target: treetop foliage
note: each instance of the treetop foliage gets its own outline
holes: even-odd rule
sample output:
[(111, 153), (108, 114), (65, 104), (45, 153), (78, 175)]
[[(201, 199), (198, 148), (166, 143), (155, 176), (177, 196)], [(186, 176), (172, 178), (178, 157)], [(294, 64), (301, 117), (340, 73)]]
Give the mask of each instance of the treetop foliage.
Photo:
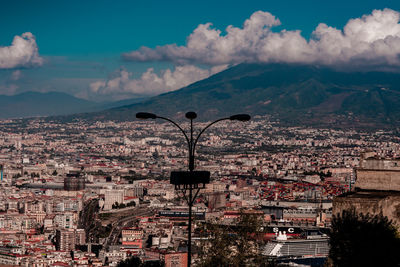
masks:
[(332, 223), (332, 227), (330, 233), (330, 249), (329, 256), (333, 266), (338, 266), (342, 267), (351, 266), (400, 266), (400, 241), (397, 230), (390, 220), (381, 214), (378, 215), (362, 214), (357, 213), (354, 208), (350, 210), (345, 210), (339, 215), (333, 216)]

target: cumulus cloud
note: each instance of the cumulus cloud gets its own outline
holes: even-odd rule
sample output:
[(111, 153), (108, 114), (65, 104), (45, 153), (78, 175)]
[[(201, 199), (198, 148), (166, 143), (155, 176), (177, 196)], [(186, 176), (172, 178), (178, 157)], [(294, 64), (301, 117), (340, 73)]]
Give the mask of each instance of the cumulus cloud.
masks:
[(160, 74), (155, 73), (153, 68), (150, 68), (137, 79), (132, 78), (132, 74), (123, 68), (113, 73), (108, 80), (101, 80), (91, 83), (90, 86), (91, 92), (104, 95), (111, 94), (118, 94), (127, 95), (131, 94), (138, 95), (154, 95), (178, 89), (197, 81), (208, 77), (227, 68), (227, 65), (216, 66), (210, 69), (204, 69), (191, 65), (184, 65), (182, 66), (176, 66), (172, 72), (170, 69), (162, 70)]
[(180, 64), (205, 64), (209, 65), (236, 64), (244, 62), (253, 63), (268, 63), (273, 62), (296, 63), (315, 63), (329, 65), (338, 65), (351, 63), (368, 65), (381, 64), (392, 66), (400, 66), (400, 13), (391, 9), (375, 10), (370, 14), (348, 21), (343, 30), (331, 27), (323, 23), (319, 24), (312, 34), (310, 41), (303, 38), (299, 30), (291, 31), (283, 30), (279, 32), (273, 31), (273, 27), (280, 25), (279, 19), (267, 12), (258, 11), (252, 14), (250, 18), (245, 21), (242, 28), (231, 26), (226, 27), (226, 35), (219, 30), (213, 28), (211, 23), (200, 24), (187, 39), (186, 46), (179, 46), (175, 44), (159, 46), (154, 49), (143, 47), (138, 50), (123, 54), (124, 59), (130, 61), (168, 61)]
[(35, 37), (31, 32), (27, 32), (19, 36), (15, 36), (12, 42), (11, 46), (0, 47), (0, 69), (9, 69), (21, 67), (26, 67), (39, 66), (43, 64), (43, 59), (39, 55)]

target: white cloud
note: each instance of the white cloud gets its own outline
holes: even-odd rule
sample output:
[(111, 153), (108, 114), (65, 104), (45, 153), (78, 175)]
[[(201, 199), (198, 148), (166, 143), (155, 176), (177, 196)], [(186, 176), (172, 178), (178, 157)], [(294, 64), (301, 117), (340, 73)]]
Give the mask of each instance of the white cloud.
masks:
[(371, 15), (364, 15), (362, 18), (349, 20), (342, 31), (328, 26), (325, 24), (320, 24), (313, 33), (314, 38), (308, 43), (314, 52), (316, 58), (326, 64), (344, 63), (351, 62), (356, 63), (361, 62), (367, 64), (382, 64), (400, 66), (399, 58), (400, 50), (400, 13), (396, 11), (388, 9), (383, 10), (374, 10)]
[(16, 70), (14, 71), (13, 71), (10, 78), (12, 81), (16, 81), (20, 79), (22, 75), (22, 74), (21, 70)]
[(155, 73), (153, 68), (150, 68), (137, 79), (133, 79), (131, 73), (124, 69), (117, 70), (108, 80), (101, 80), (91, 83), (90, 86), (91, 92), (104, 95), (111, 94), (116, 95), (120, 94), (125, 96), (130, 94), (135, 95), (154, 95), (178, 89), (197, 81), (208, 77), (227, 68), (227, 65), (216, 66), (210, 69), (204, 69), (191, 65), (185, 65), (181, 66), (176, 66), (172, 72), (170, 69), (162, 70), (160, 74)]
[(0, 69), (9, 69), (21, 67), (26, 67), (39, 66), (43, 64), (43, 58), (39, 57), (38, 49), (34, 35), (30, 32), (26, 32), (19, 36), (15, 36), (12, 42), (11, 46), (0, 47)]
[(257, 63), (283, 62), (288, 63), (315, 63), (329, 65), (355, 64), (400, 66), (400, 13), (391, 9), (375, 10), (370, 14), (356, 19), (349, 20), (342, 31), (322, 23), (315, 29), (310, 40), (306, 40), (299, 31), (291, 31), (283, 30), (275, 33), (271, 28), (280, 25), (280, 21), (268, 12), (257, 11), (248, 18), (244, 23), (242, 28), (228, 26), (224, 36), (219, 29), (212, 28), (212, 23), (200, 24), (188, 38), (185, 46), (179, 46), (175, 44), (159, 46), (154, 49), (143, 47), (138, 50), (123, 54), (124, 59), (132, 61), (169, 61), (179, 64), (206, 64), (210, 65), (235, 64), (244, 62)]

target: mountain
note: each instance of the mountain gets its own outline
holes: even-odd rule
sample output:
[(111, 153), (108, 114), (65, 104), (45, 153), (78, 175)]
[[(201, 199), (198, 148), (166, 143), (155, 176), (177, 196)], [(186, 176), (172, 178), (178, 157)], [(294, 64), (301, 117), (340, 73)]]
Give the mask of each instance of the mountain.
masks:
[(38, 92), (25, 92), (23, 93), (11, 96), (4, 95), (0, 95), (0, 118), (9, 118), (30, 117), (41, 116), (56, 115), (69, 114), (88, 111), (99, 110), (94, 108), (99, 104), (74, 97), (65, 93), (55, 92), (42, 93)]
[(118, 107), (135, 104), (143, 102), (149, 98), (147, 97), (139, 97), (137, 98), (124, 99), (122, 100), (112, 102), (108, 102), (100, 104), (99, 107), (100, 110), (104, 110), (113, 108)]
[(269, 115), (283, 122), (295, 124), (341, 124), (350, 126), (355, 124), (376, 125), (376, 124), (399, 125), (400, 119), (400, 73), (377, 71), (339, 71), (324, 67), (305, 65), (271, 64), (266, 65), (258, 64), (241, 64), (226, 70), (201, 81), (192, 84), (179, 90), (167, 93), (151, 98), (144, 102), (111, 109), (102, 112), (80, 115), (92, 119), (133, 120), (136, 112), (143, 111), (150, 112), (174, 118), (181, 118), (186, 111), (196, 111), (201, 119), (207, 120), (238, 113), (248, 113), (253, 116), (258, 115)]
[(51, 116), (72, 114), (86, 112), (91, 112), (113, 108), (130, 104), (138, 103), (144, 100), (146, 98), (139, 98), (129, 99), (113, 102), (98, 103), (78, 98), (68, 94), (60, 92), (49, 92), (45, 93), (35, 92), (26, 92), (19, 94), (10, 96), (4, 95), (0, 95), (0, 118), (22, 118), (42, 116)]

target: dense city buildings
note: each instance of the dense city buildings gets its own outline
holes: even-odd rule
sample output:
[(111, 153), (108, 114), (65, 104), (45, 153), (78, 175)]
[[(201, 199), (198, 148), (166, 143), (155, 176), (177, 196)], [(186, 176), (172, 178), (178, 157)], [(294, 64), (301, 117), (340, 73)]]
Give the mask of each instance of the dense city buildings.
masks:
[[(135, 255), (143, 261), (163, 261), (168, 266), (184, 266), (187, 259), (188, 210), (184, 196), (169, 183), (170, 171), (185, 170), (188, 164), (186, 146), (180, 132), (168, 124), (138, 121), (128, 122), (87, 122), (78, 120), (68, 123), (60, 123), (42, 119), (1, 121), (0, 146), (0, 263), (27, 266), (61, 266), (65, 264), (76, 266), (116, 266), (118, 262)], [(319, 129), (283, 126), (264, 117), (257, 117), (245, 125), (222, 122), (206, 132), (198, 144), (195, 166), (197, 170), (211, 171), (211, 182), (199, 193), (193, 208), (193, 243), (196, 248), (201, 242), (199, 230), (203, 222), (217, 222), (221, 225), (232, 226), (242, 214), (249, 214), (261, 219), (264, 231), (259, 254), (277, 259), (279, 255), (274, 246), (302, 248), (312, 243), (319, 257), (326, 257), (327, 252), (325, 230), (329, 227), (332, 216), (332, 202), (335, 196), (360, 188), (368, 188), (371, 184), (367, 178), (371, 172), (385, 172), (380, 179), (392, 179), (390, 189), (398, 185), (397, 174), (400, 143), (397, 133), (381, 130), (363, 130)], [(302, 242), (306, 233), (317, 233), (312, 241)], [(374, 157), (361, 157), (363, 152), (373, 151)], [(379, 186), (389, 185), (384, 180)], [(194, 252), (193, 262), (198, 258)], [(199, 128), (207, 124), (199, 123)]]

